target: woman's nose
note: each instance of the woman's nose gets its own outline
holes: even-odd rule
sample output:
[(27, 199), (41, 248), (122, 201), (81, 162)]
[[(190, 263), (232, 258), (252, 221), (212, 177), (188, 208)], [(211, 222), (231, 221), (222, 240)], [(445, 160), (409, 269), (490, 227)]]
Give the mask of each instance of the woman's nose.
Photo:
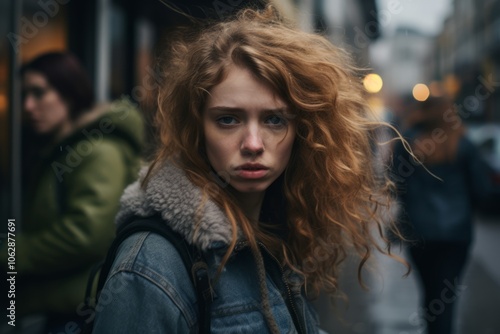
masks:
[(36, 103), (34, 98), (30, 95), (27, 95), (29, 96), (26, 96), (23, 102), (23, 107), (24, 111), (28, 113), (32, 113), (35, 109)]
[(264, 150), (264, 143), (260, 129), (256, 126), (249, 126), (246, 130), (244, 136), (242, 140), (241, 150), (243, 154), (250, 155), (256, 155), (261, 154)]

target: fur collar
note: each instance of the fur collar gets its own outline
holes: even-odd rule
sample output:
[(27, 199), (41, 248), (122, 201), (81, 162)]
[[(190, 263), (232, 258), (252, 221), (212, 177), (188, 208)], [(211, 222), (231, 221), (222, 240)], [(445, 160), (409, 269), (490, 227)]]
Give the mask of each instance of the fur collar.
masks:
[(146, 217), (159, 213), (168, 223), (171, 228), (185, 237), (187, 241), (197, 246), (204, 251), (221, 243), (226, 245), (230, 244), (232, 237), (232, 228), (226, 216), (216, 204), (209, 199), (205, 200), (199, 225), (196, 215), (202, 200), (202, 191), (190, 181), (182, 170), (168, 162), (152, 176), (146, 188), (142, 189), (140, 184), (147, 172), (148, 166), (142, 169), (139, 176), (139, 180), (127, 187), (121, 199), (121, 207), (116, 219), (117, 226), (123, 224), (130, 220), (133, 216)]

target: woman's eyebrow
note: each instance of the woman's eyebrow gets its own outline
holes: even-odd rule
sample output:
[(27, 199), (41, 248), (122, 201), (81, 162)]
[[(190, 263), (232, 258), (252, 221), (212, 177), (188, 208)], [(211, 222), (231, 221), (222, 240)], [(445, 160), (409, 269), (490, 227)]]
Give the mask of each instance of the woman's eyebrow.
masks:
[(288, 108), (286, 107), (281, 107), (279, 108), (263, 109), (262, 111), (267, 113), (280, 114), (287, 114), (288, 112)]
[[(219, 106), (215, 106), (207, 109), (209, 111), (231, 112), (245, 112), (244, 108), (235, 107)], [(287, 107), (281, 107), (279, 108), (269, 108), (261, 109), (261, 112), (270, 113), (281, 114), (285, 114), (289, 111)]]
[(245, 109), (236, 107), (219, 106), (215, 106), (207, 109), (208, 111), (212, 111), (231, 112), (245, 112)]

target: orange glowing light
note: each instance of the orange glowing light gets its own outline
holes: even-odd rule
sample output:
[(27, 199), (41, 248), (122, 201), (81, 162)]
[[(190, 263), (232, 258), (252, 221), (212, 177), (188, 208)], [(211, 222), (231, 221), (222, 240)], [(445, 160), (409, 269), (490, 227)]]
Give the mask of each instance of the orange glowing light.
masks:
[(414, 98), (418, 101), (426, 101), (428, 98), (430, 94), (429, 88), (424, 84), (419, 83), (414, 86), (412, 92)]

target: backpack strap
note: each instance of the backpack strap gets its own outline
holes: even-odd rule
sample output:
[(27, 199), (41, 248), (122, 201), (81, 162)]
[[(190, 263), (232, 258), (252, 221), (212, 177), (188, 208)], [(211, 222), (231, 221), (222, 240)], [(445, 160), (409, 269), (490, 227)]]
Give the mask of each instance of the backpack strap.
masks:
[(208, 268), (207, 263), (201, 260), (195, 263), (191, 268), (191, 277), (196, 290), (198, 305), (199, 313), (199, 317), (198, 321), (199, 325), (199, 333), (210, 333), (211, 319), (211, 303), (213, 299), (213, 293), (208, 273)]
[[(106, 258), (101, 268), (98, 281), (95, 305), (97, 305), (97, 301), (106, 281), (121, 243), (134, 234), (140, 232), (150, 232), (160, 235), (166, 239), (174, 246), (181, 258), (188, 273), (196, 292), (199, 311), (199, 333), (210, 333), (210, 326), (211, 322), (210, 309), (211, 303), (213, 299), (213, 294), (209, 277), (208, 266), (204, 260), (201, 251), (195, 246), (188, 244), (184, 237), (171, 229), (159, 215), (146, 218), (138, 218), (127, 224), (123, 224), (117, 229), (116, 237), (108, 251)], [(91, 289), (88, 285), (86, 300), (90, 300)], [(89, 282), (93, 282), (95, 277), (90, 277)]]

